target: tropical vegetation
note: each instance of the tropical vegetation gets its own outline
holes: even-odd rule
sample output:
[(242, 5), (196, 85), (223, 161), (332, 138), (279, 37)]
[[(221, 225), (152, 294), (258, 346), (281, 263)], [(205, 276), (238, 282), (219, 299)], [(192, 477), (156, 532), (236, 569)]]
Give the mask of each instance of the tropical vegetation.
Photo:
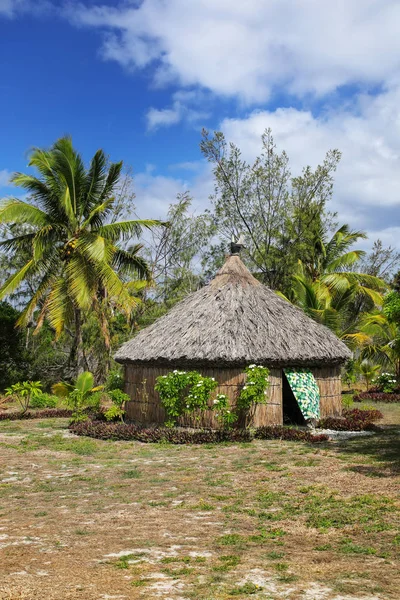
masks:
[[(366, 242), (366, 234), (338, 221), (338, 215), (329, 210), (334, 190), (334, 174), (342, 155), (336, 150), (329, 151), (321, 164), (292, 176), (288, 154), (277, 149), (270, 129), (262, 135), (260, 156), (251, 163), (244, 159), (240, 149), (226, 140), (223, 134), (203, 132), (200, 151), (213, 168), (215, 185), (210, 207), (202, 213), (193, 213), (189, 191), (172, 200), (165, 219), (140, 219), (135, 213), (133, 179), (121, 162), (110, 162), (103, 150), (98, 150), (87, 165), (69, 137), (61, 137), (48, 149), (34, 148), (29, 155), (30, 173), (14, 173), (12, 181), (24, 195), (1, 200), (0, 208), (0, 390), (25, 381), (40, 381), (45, 394), (60, 379), (73, 386), (82, 372), (93, 373), (93, 387), (105, 384), (109, 377), (117, 379), (119, 390), (123, 387), (122, 375), (112, 359), (113, 351), (131, 335), (153, 321), (185, 295), (205, 284), (222, 263), (230, 239), (242, 236), (244, 243), (242, 258), (256, 278), (299, 307), (312, 318), (333, 330), (355, 353), (343, 376), (349, 387), (364, 378), (369, 387), (380, 372), (392, 372), (397, 384), (400, 377), (400, 301), (399, 252), (376, 239), (370, 253), (358, 247)], [(117, 392), (109, 413), (110, 418), (123, 419), (123, 403)], [(228, 419), (223, 398), (219, 398), (221, 415)]]

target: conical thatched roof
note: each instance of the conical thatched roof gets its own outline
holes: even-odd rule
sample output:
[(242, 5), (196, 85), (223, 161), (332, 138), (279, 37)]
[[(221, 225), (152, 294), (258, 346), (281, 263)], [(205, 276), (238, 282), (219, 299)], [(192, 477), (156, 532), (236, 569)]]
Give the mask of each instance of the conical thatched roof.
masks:
[(253, 362), (273, 366), (313, 366), (343, 363), (351, 357), (351, 352), (330, 330), (307, 317), (302, 311), (281, 298), (254, 278), (237, 255), (231, 255), (209, 284), (188, 296), (150, 326), (138, 333), (135, 337), (120, 348), (115, 357), (118, 362), (145, 363), (181, 366), (220, 366), (245, 365)]

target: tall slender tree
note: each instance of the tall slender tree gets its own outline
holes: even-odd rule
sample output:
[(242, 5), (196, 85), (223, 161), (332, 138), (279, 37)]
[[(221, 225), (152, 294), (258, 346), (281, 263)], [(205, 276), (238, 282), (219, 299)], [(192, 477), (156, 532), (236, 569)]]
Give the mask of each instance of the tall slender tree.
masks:
[(39, 308), (35, 330), (40, 329), (46, 317), (59, 337), (65, 328), (74, 333), (70, 361), (81, 362), (79, 354), (82, 345), (82, 316), (85, 311), (96, 309), (106, 299), (128, 315), (136, 301), (125, 284), (126, 278), (132, 277), (150, 280), (150, 273), (147, 263), (140, 255), (141, 245), (137, 244), (126, 250), (119, 243), (140, 234), (143, 227), (150, 228), (161, 223), (154, 220), (127, 220), (120, 222), (110, 222), (122, 168), (122, 162), (109, 164), (103, 150), (96, 151), (87, 169), (81, 156), (74, 148), (70, 137), (62, 137), (48, 150), (36, 148), (31, 152), (29, 166), (37, 170), (37, 176), (15, 172), (11, 180), (27, 192), (29, 201), (12, 198), (3, 200), (0, 206), (0, 223), (22, 224), (28, 231), (0, 242), (3, 249), (11, 253), (26, 252), (29, 258), (23, 266), (9, 277), (0, 290), (0, 299), (10, 295), (26, 280), (34, 281), (34, 290), (18, 321), (19, 326), (26, 325), (33, 317), (35, 310)]

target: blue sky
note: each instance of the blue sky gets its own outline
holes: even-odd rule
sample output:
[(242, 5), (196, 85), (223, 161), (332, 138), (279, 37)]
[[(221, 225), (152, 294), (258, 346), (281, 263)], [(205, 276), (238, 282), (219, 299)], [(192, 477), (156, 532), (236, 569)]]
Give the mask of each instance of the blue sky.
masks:
[(371, 241), (379, 236), (385, 243), (400, 246), (399, 206), (400, 202), (400, 4), (395, 0), (338, 0), (334, 4), (315, 0), (249, 0), (245, 3), (233, 3), (229, 0), (172, 0), (55, 2), (51, 0), (0, 0), (0, 196), (18, 192), (6, 184), (10, 172), (25, 169), (30, 146), (48, 146), (58, 137), (68, 132), (87, 160), (101, 146), (114, 161), (122, 159), (136, 173), (136, 207), (141, 216), (162, 216), (178, 192), (190, 188), (197, 211), (205, 207), (213, 185), (209, 167), (200, 159), (199, 144), (201, 128), (220, 129), (243, 149), (244, 156), (250, 160), (260, 151), (260, 137), (265, 127), (271, 127), (279, 147), (288, 151), (294, 175), (306, 164), (318, 165), (329, 148), (338, 147), (343, 153), (331, 209), (338, 210), (340, 220), (368, 231)]

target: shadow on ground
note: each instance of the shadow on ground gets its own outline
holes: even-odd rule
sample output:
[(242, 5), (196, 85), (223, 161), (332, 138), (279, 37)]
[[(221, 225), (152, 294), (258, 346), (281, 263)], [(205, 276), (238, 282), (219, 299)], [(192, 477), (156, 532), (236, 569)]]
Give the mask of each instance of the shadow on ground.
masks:
[(341, 455), (358, 455), (362, 458), (362, 464), (349, 466), (349, 470), (372, 477), (392, 477), (396, 475), (400, 475), (400, 430), (399, 426), (386, 425), (380, 427), (380, 431), (371, 436), (356, 438), (337, 443), (336, 450)]

